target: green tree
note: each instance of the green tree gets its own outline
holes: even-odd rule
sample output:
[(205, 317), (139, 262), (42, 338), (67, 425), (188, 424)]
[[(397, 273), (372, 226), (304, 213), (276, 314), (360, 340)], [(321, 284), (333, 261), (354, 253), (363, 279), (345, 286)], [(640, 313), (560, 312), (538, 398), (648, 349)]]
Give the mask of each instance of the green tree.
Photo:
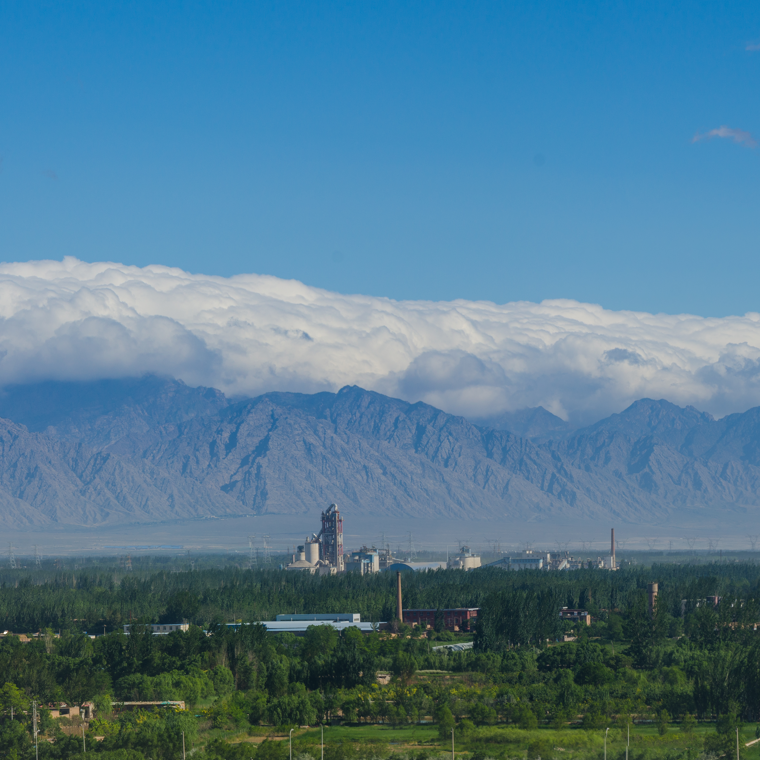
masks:
[(30, 737), (20, 722), (15, 720), (7, 720), (0, 723), (0, 757), (9, 760), (21, 760), (27, 756), (27, 751), (30, 746)]
[(418, 668), (418, 664), (414, 657), (407, 652), (400, 652), (394, 657), (391, 669), (392, 673), (401, 679), (405, 683), (409, 681), (414, 675)]
[(12, 683), (5, 683), (0, 692), (0, 708), (4, 713), (19, 712), (28, 707), (29, 701), (25, 696), (21, 690)]
[(512, 720), (517, 724), (519, 728), (526, 730), (532, 730), (538, 727), (538, 720), (536, 715), (527, 703), (519, 703), (514, 709), (512, 715)]
[(234, 690), (235, 686), (235, 681), (233, 673), (227, 668), (223, 666), (217, 666), (211, 673), (211, 679), (213, 683), (215, 693), (219, 696), (225, 696)]
[(441, 738), (445, 740), (451, 736), (451, 730), (455, 728), (455, 719), (448, 705), (445, 705), (437, 711), (435, 716), (439, 734)]

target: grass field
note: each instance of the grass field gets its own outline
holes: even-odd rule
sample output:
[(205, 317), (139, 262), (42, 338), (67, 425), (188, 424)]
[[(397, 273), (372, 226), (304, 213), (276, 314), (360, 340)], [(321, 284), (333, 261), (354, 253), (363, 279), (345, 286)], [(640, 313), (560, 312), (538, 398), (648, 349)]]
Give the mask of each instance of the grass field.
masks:
[[(325, 728), (325, 742), (358, 741), (370, 743), (383, 743), (406, 746), (428, 744), (438, 739), (437, 726), (424, 724), (399, 727), (395, 727), (388, 725), (343, 725)], [(317, 727), (300, 734), (299, 739), (309, 743), (320, 742), (320, 731)]]
[[(479, 727), (465, 734), (455, 732), (455, 755), (462, 757), (519, 759), (568, 760), (601, 760), (604, 756), (604, 730), (585, 730), (579, 727), (570, 727), (559, 730), (547, 727), (529, 730), (500, 725)], [(383, 756), (394, 754), (420, 760), (428, 756), (450, 755), (450, 741), (439, 737), (437, 727), (429, 724), (400, 726), (351, 724), (325, 727), (324, 740), (326, 748), (349, 744)], [(692, 734), (681, 733), (676, 724), (662, 737), (654, 725), (637, 725), (631, 728), (629, 755), (630, 760), (680, 760), (695, 760), (701, 755), (704, 738), (715, 733), (714, 723), (697, 724)], [(319, 727), (294, 730), (293, 739), (294, 754), (307, 754), (318, 759), (321, 734)], [(607, 760), (620, 760), (625, 757), (626, 731), (611, 726), (607, 739)], [(748, 748), (744, 744), (755, 739), (755, 724), (740, 729), (740, 760), (760, 760), (760, 743)], [(270, 739), (288, 742), (281, 729), (272, 729)], [(733, 760), (733, 754), (725, 760)]]

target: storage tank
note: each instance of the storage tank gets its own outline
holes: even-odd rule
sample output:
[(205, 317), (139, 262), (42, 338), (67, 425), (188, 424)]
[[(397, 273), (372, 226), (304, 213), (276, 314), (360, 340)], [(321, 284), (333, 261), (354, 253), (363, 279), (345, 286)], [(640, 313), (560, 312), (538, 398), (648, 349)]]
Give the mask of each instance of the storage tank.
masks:
[(479, 555), (474, 555), (470, 554), (462, 557), (462, 570), (469, 570), (481, 567), (481, 560)]
[(462, 546), (460, 550), (459, 554), (449, 559), (447, 566), (450, 569), (472, 570), (481, 566), (481, 560), (479, 555), (472, 554), (468, 546)]
[(318, 540), (314, 539), (307, 539), (305, 546), (305, 559), (311, 564), (316, 565), (319, 560), (319, 553), (320, 545)]
[(303, 545), (298, 545), (297, 548), (296, 557), (296, 561), (304, 561), (305, 559), (305, 550)]

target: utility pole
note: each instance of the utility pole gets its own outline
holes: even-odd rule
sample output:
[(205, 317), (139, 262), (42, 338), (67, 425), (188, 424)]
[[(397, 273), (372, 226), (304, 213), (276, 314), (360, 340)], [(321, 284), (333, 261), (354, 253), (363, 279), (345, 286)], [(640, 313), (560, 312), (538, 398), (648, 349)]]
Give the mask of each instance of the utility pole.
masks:
[(182, 744), (183, 760), (185, 760), (186, 756), (185, 747), (185, 734), (183, 730), (182, 735)]
[(33, 735), (35, 743), (35, 748), (36, 760), (39, 760), (38, 745), (38, 740), (37, 717), (37, 710), (36, 701), (33, 701)]
[(736, 760), (740, 760), (739, 749), (739, 729), (737, 726), (736, 731)]
[(291, 728), (289, 734), (289, 752), (290, 760), (292, 760), (292, 734), (294, 729)]
[(321, 728), (321, 760), (324, 760), (324, 726), (322, 723)]
[(82, 728), (83, 746), (83, 754), (86, 754), (86, 748), (85, 731), (85, 727), (83, 724)]
[(607, 760), (607, 735), (609, 731), (608, 727), (605, 732), (604, 743), (604, 760)]
[(454, 728), (451, 729), (452, 747), (452, 760), (455, 760), (455, 755), (454, 734)]

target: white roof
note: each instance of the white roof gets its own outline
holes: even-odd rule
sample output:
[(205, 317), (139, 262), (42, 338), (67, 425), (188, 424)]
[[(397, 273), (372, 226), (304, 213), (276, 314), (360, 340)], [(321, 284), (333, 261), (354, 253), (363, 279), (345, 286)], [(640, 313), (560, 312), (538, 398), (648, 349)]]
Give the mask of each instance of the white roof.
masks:
[[(340, 631), (353, 627), (357, 628), (364, 633), (369, 633), (377, 629), (382, 624), (365, 622), (337, 621), (261, 621), (261, 625), (265, 626), (266, 630), (273, 633), (282, 632), (304, 633), (310, 626), (319, 625), (328, 625)], [(239, 627), (241, 624), (228, 624), (228, 627)]]

